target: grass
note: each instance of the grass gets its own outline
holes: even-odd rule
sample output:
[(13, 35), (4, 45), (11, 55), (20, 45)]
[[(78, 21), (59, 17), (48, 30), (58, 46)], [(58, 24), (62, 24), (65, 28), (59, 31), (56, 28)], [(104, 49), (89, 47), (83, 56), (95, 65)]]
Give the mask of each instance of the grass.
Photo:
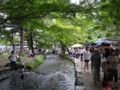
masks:
[[(29, 68), (29, 70), (33, 69), (42, 63), (44, 59), (44, 55), (41, 55), (36, 58), (28, 57), (28, 56), (27, 52), (25, 55), (20, 57), (22, 62), (25, 63), (25, 64), (28, 70)], [(7, 58), (9, 57), (11, 53), (9, 52), (1, 52), (0, 59), (0, 67), (4, 67), (4, 65), (7, 65), (5, 64), (10, 63), (9, 59)], [(18, 54), (18, 53), (17, 52), (17, 54)]]
[[(10, 62), (8, 58), (9, 57), (11, 53), (9, 52), (1, 52), (0, 59), (0, 66), (3, 67), (5, 66), (3, 65), (6, 65), (7, 63), (11, 63)], [(34, 61), (34, 58), (28, 57), (28, 54), (24, 54), (26, 55), (20, 57), (22, 62), (25, 62)]]
[(41, 55), (37, 57), (34, 61), (27, 64), (26, 63), (26, 68), (29, 70), (33, 70), (34, 69), (41, 64), (42, 64), (42, 63), (44, 59), (44, 55)]
[(10, 62), (8, 58), (9, 55), (0, 55), (0, 67), (4, 67), (5, 64)]

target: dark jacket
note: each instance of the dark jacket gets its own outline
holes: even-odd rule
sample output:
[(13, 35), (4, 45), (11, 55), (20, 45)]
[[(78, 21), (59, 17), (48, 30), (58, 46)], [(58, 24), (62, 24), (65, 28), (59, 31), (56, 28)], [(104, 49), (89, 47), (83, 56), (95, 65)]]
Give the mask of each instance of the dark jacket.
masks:
[(101, 64), (101, 57), (99, 53), (93, 53), (91, 58), (92, 66), (95, 68), (99, 68)]

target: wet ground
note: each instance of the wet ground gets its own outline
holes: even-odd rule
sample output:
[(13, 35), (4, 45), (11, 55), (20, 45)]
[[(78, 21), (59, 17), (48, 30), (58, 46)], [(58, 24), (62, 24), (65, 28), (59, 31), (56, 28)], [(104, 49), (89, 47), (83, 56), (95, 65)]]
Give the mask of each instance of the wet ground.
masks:
[(43, 64), (39, 66), (36, 70), (33, 71), (35, 72), (25, 72), (25, 76), (24, 80), (20, 79), (20, 75), (21, 74), (17, 73), (12, 74), (12, 75), (9, 79), (5, 80), (4, 81), (0, 83), (0, 90), (74, 90), (75, 88), (75, 74), (74, 65), (71, 61), (67, 60), (63, 60), (57, 56), (55, 55), (48, 55), (46, 59)]

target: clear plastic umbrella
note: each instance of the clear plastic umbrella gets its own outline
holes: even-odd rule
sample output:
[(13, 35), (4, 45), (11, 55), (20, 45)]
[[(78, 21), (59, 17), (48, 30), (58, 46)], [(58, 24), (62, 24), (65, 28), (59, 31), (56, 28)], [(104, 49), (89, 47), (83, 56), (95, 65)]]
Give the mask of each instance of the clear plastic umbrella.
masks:
[(70, 47), (74, 48), (78, 48), (84, 46), (80, 44), (75, 44)]

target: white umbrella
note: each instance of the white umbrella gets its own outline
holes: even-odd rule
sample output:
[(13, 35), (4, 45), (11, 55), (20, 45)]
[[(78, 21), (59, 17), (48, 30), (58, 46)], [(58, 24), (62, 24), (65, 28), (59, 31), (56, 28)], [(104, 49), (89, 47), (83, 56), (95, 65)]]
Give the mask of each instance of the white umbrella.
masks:
[(78, 48), (83, 46), (80, 44), (75, 44), (70, 47), (74, 48)]

